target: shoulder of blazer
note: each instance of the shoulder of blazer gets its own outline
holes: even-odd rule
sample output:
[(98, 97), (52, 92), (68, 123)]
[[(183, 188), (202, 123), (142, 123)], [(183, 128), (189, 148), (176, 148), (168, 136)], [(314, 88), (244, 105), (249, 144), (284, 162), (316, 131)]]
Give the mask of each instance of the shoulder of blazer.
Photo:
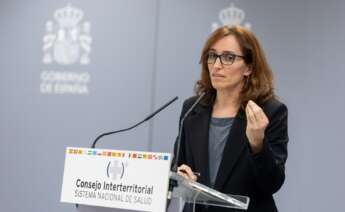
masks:
[(183, 105), (183, 109), (185, 113), (188, 109), (189, 108), (193, 105), (193, 103), (197, 100), (198, 96), (193, 96), (188, 98), (184, 101)]
[[(181, 117), (185, 116), (184, 115), (195, 102), (198, 98), (200, 96), (193, 96), (188, 98), (184, 101), (182, 110)], [(209, 107), (202, 105), (199, 103), (194, 109), (192, 113), (192, 114), (194, 113), (198, 113)]]
[(287, 108), (285, 104), (276, 99), (272, 99), (274, 98), (271, 99), (267, 101), (263, 104), (261, 106), (263, 110), (269, 119), (274, 116), (278, 113), (287, 112)]

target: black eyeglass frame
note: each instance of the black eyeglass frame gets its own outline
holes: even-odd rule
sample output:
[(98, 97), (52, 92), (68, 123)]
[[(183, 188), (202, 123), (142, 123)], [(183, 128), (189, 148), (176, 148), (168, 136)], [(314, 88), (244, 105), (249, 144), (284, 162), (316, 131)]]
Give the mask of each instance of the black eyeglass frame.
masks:
[[(205, 59), (206, 59), (206, 64), (214, 65), (216, 62), (219, 57), (219, 59), (222, 65), (231, 65), (235, 62), (236, 58), (236, 57), (243, 58), (244, 60), (245, 56), (241, 55), (239, 55), (229, 52), (218, 55), (217, 53), (213, 52), (208, 52)], [(224, 57), (224, 55), (230, 55), (234, 57), (234, 58), (231, 63), (224, 63), (222, 57)], [(216, 57), (213, 63), (208, 62), (209, 56), (211, 54), (216, 56)]]

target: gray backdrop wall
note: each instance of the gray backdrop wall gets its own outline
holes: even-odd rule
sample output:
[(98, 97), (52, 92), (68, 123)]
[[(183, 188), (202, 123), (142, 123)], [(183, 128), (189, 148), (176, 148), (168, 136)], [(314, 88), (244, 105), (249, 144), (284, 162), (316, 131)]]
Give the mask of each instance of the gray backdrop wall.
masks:
[[(98, 147), (106, 148), (171, 152), (177, 132), (178, 119), (183, 99), (193, 95), (193, 86), (199, 75), (198, 55), (214, 23), (222, 24), (218, 17), (221, 10), (231, 7), (246, 12), (242, 25), (250, 25), (262, 43), (275, 75), (276, 92), (289, 108), (289, 156), (286, 169), (287, 178), (283, 187), (276, 195), (279, 211), (338, 211), (343, 208), (342, 200), (345, 195), (344, 137), (345, 101), (344, 64), (345, 30), (344, 26), (345, 14), (345, 2), (336, 0), (323, 1), (319, 0), (262, 0), (258, 1), (240, 0), (143, 0), (83, 1), (79, 0), (63, 1), (36, 1), (2, 0), (0, 4), (0, 101), (0, 138), (2, 146), (0, 150), (0, 195), (1, 211), (71, 211), (75, 211), (74, 205), (59, 203), (62, 178), (65, 146), (89, 147), (96, 136), (100, 133), (126, 127), (141, 119), (174, 96), (179, 96), (180, 100), (151, 121), (130, 132), (104, 138)], [(62, 26), (72, 26), (72, 30), (61, 31)], [(62, 8), (67, 9), (67, 13), (60, 12)]]

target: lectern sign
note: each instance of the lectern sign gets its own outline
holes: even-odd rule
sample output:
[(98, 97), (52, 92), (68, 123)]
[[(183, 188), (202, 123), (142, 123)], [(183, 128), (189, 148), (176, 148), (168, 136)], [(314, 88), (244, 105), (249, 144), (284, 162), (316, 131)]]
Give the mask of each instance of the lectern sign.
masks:
[(67, 147), (66, 154), (61, 199), (62, 202), (75, 203), (89, 205), (144, 211), (165, 211), (171, 159), (171, 155), (167, 153), (139, 152), (81, 148)]

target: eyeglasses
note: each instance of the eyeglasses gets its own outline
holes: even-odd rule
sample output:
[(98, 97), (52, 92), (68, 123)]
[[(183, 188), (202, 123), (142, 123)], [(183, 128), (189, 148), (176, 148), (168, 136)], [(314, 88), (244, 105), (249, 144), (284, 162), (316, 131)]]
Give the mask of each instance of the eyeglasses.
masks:
[(232, 65), (236, 59), (236, 57), (244, 58), (245, 57), (241, 55), (237, 55), (229, 52), (228, 53), (224, 53), (220, 55), (219, 55), (214, 52), (209, 52), (206, 58), (207, 64), (214, 64), (216, 62), (217, 58), (219, 58), (222, 65)]

